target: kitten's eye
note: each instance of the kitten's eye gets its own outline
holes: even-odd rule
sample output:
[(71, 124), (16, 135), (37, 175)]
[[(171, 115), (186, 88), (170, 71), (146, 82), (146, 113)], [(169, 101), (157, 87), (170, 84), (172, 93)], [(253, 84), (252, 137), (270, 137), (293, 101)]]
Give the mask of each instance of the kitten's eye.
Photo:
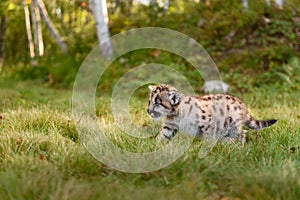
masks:
[(159, 98), (157, 96), (154, 101), (156, 105), (160, 104), (161, 102)]

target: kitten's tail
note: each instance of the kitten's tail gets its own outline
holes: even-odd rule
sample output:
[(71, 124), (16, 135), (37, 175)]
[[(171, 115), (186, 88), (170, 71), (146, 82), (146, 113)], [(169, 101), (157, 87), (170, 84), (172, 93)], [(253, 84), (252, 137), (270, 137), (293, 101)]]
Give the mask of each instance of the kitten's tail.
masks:
[(253, 118), (253, 117), (249, 115), (249, 116), (248, 120), (244, 123), (247, 127), (251, 129), (258, 130), (268, 127), (276, 123), (277, 121), (276, 119), (266, 120), (257, 120)]

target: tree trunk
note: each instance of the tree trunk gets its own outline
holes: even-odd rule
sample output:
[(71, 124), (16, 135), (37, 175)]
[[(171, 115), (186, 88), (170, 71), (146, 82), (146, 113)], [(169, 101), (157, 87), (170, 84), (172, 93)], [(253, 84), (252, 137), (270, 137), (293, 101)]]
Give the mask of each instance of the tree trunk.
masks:
[(248, 4), (248, 0), (242, 0), (242, 5), (244, 9), (248, 10), (249, 6)]
[(108, 27), (108, 15), (107, 11), (106, 0), (90, 0), (90, 7), (94, 16), (96, 29), (98, 39), (99, 43), (101, 46), (101, 51), (103, 56), (107, 59), (109, 59), (113, 53), (114, 52), (113, 47), (110, 40), (110, 35)]
[(41, 17), (40, 12), (36, 4), (35, 6), (35, 10), (37, 22), (38, 36), (38, 42), (39, 56), (43, 56), (44, 54), (44, 48), (43, 35), (42, 30)]
[(276, 5), (280, 8), (283, 8), (284, 4), (284, 0), (275, 0)]
[(26, 25), (26, 29), (28, 41), (30, 54), (30, 57), (33, 58), (35, 57), (34, 49), (34, 45), (32, 37), (31, 26), (30, 19), (30, 15), (29, 11), (28, 6), (26, 3), (24, 6), (25, 19)]
[(34, 46), (35, 54), (38, 54), (38, 37), (37, 26), (37, 22), (36, 15), (34, 7), (35, 7), (34, 1), (32, 1), (30, 5), (31, 18), (31, 22), (33, 27), (33, 36)]
[[(274, 2), (276, 5), (276, 7), (277, 5), (279, 9), (283, 9), (283, 8), (285, 1), (283, 0), (274, 0)], [(266, 0), (266, 3), (269, 7), (271, 5), (271, 1), (270, 0)]]
[(164, 12), (166, 13), (168, 11), (169, 7), (169, 0), (164, 0)]
[(0, 71), (1, 71), (4, 61), (4, 55), (5, 39), (6, 26), (7, 18), (4, 16), (2, 16), (0, 19)]
[(30, 7), (31, 9), (33, 28), (34, 26), (34, 40), (35, 48), (37, 52), (34, 52), (40, 56), (43, 56), (44, 52), (44, 47), (42, 31), (41, 20), (41, 18), (39, 10), (35, 2), (35, 0), (33, 0)]
[(67, 52), (67, 46), (63, 41), (58, 31), (55, 27), (49, 16), (44, 4), (42, 0), (36, 0), (36, 3), (39, 9), (41, 15), (47, 27), (61, 49), (64, 53)]

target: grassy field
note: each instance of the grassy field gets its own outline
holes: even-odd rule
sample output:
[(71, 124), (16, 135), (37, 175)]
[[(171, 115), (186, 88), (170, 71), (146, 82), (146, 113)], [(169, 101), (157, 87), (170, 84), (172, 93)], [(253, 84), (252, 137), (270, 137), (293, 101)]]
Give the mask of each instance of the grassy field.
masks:
[[(253, 89), (250, 93), (235, 94), (243, 99), (250, 109), (252, 114), (258, 118), (275, 118), (279, 119), (277, 124), (261, 132), (249, 131), (245, 148), (234, 145), (227, 145), (217, 144), (205, 158), (198, 158), (198, 152), (201, 145), (201, 140), (195, 140), (182, 157), (169, 166), (158, 171), (141, 174), (124, 173), (110, 168), (95, 160), (82, 145), (76, 130), (71, 113), (71, 100), (72, 90), (50, 88), (42, 82), (34, 81), (15, 82), (11, 80), (0, 80), (0, 199), (126, 199), (266, 199), (300, 199), (300, 143), (299, 106), (300, 93), (291, 89), (265, 87)], [(97, 113), (100, 120), (112, 120), (109, 111), (110, 101), (108, 97), (97, 98)], [(147, 101), (141, 98), (135, 100), (135, 112), (138, 117), (134, 118), (135, 123), (151, 123), (144, 118)], [(131, 138), (119, 136), (120, 132), (111, 131), (111, 135), (119, 145), (132, 150), (138, 147), (139, 143), (129, 142)], [(144, 141), (154, 144), (154, 140), (150, 138)], [(115, 130), (112, 126), (108, 130)]]

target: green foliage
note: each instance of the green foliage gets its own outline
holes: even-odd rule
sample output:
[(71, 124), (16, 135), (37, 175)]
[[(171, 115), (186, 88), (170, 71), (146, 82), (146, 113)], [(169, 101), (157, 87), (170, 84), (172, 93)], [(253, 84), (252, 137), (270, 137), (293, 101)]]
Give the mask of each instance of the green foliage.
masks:
[[(274, 6), (267, 6), (264, 0), (249, 2), (249, 10), (243, 10), (240, 0), (221, 1), (223, 0), (212, 1), (208, 4), (191, 1), (184, 2), (176, 0), (170, 2), (170, 6), (167, 12), (158, 4), (151, 6), (136, 4), (131, 1), (108, 1), (108, 8), (110, 20), (109, 24), (111, 35), (133, 28), (151, 26), (165, 27), (179, 31), (197, 40), (210, 54), (223, 74), (224, 79), (231, 85), (231, 90), (249, 91), (253, 87), (273, 83), (281, 86), (281, 79), (278, 74), (283, 73), (280, 66), (285, 66), (292, 59), (299, 57), (299, 45), (298, 41), (300, 24), (298, 19), (300, 15), (297, 0), (287, 2), (284, 8), (280, 10)], [(28, 57), (27, 41), (24, 24), (24, 18), (21, 3), (14, 2), (15, 8), (10, 13), (10, 21), (7, 32), (6, 51), (6, 69), (11, 74), (15, 72), (14, 77), (21, 79), (37, 78), (48, 82), (52, 77), (51, 85), (67, 87), (72, 86), (76, 72), (84, 58), (97, 43), (96, 35), (94, 29), (93, 17), (86, 6), (80, 1), (70, 1), (61, 0), (46, 3), (51, 18), (69, 46), (69, 55), (61, 55), (60, 51), (46, 28), (43, 28), (45, 43), (45, 57), (37, 60), (39, 64), (34, 67), (30, 65), (31, 61)], [(197, 73), (188, 63), (174, 55), (164, 52), (152, 53), (156, 50), (142, 50), (122, 55), (122, 61), (117, 60), (110, 66), (102, 78), (99, 89), (110, 92), (115, 82), (124, 73), (133, 67), (143, 63), (155, 62), (173, 66), (183, 72), (194, 86), (200, 88), (201, 82)], [(20, 62), (27, 63), (23, 70)], [(22, 37), (14, 37), (19, 34)]]
[[(86, 7), (81, 6), (80, 1), (72, 1), (58, 0), (48, 2), (44, 1), (46, 7), (49, 15), (55, 26), (58, 30), (63, 39), (67, 44), (72, 55), (78, 56), (79, 53), (82, 58), (91, 48), (97, 44), (94, 28), (93, 16)], [(28, 64), (31, 62), (29, 55), (28, 44), (26, 33), (24, 14), (24, 6), (23, 1), (18, 1), (14, 0), (9, 2), (5, 1), (0, 1), (0, 14), (2, 7), (8, 17), (5, 45), (5, 62), (7, 66), (18, 65), (20, 62)], [(62, 53), (44, 23), (42, 23), (43, 35), (45, 49), (45, 53), (44, 57), (49, 58), (56, 57), (60, 57)]]
[(28, 62), (28, 44), (26, 34), (25, 22), (24, 17), (23, 3), (22, 1), (18, 1), (12, 0), (14, 1), (1, 1), (0, 4), (4, 11), (3, 14), (7, 16), (7, 23), (5, 43), (4, 52), (5, 59), (4, 62), (12, 63), (17, 64), (24, 62)]
[(7, 75), (11, 78), (16, 81), (20, 81), (33, 79), (37, 79), (41, 82), (55, 87), (65, 87), (67, 88), (72, 86), (76, 76), (77, 71), (80, 66), (82, 58), (78, 57), (77, 59), (74, 55), (58, 55), (51, 58), (45, 58), (47, 59), (42, 58), (37, 61), (34, 65), (20, 65), (13, 68), (9, 70), (5, 69)]
[(8, 0), (4, 0), (0, 2), (0, 16), (4, 16), (6, 13), (8, 9), (9, 5), (9, 1)]
[[(270, 72), (262, 74), (261, 79), (265, 81), (265, 84), (272, 84), (275, 86), (282, 86), (287, 89), (290, 88), (296, 90), (294, 91), (298, 91), (300, 90), (299, 86), (300, 82), (300, 61), (298, 58), (294, 57), (289, 60), (287, 64), (279, 65), (275, 66)], [(278, 80), (275, 82), (274, 84), (274, 80)]]

